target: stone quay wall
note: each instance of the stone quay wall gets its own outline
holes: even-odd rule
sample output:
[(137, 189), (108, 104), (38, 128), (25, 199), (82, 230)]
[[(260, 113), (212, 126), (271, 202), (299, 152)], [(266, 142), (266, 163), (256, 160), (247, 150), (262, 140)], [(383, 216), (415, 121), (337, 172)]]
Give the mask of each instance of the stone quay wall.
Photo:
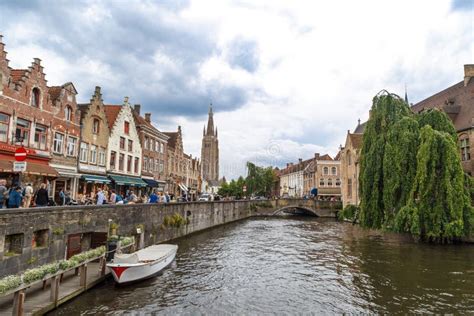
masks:
[[(0, 277), (20, 272), (33, 267), (63, 259), (70, 255), (73, 248), (77, 251), (85, 251), (105, 240), (112, 226), (116, 226), (116, 234), (122, 236), (136, 236), (137, 247), (140, 238), (146, 246), (166, 241), (226, 223), (255, 216), (270, 216), (281, 208), (300, 207), (313, 211), (316, 216), (334, 217), (339, 204), (330, 202), (322, 202), (310, 200), (290, 200), (250, 201), (231, 201), (186, 203), (79, 206), (21, 209), (4, 209), (0, 211)], [(178, 213), (186, 223), (178, 227), (165, 224), (165, 217), (170, 217)]]

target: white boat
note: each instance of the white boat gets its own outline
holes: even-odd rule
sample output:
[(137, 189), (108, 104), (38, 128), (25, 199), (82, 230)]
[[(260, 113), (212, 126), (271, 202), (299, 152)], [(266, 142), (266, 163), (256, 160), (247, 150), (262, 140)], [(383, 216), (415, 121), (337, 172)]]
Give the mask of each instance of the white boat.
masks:
[(117, 283), (122, 284), (142, 280), (154, 276), (167, 266), (174, 260), (178, 247), (177, 245), (167, 244), (162, 244), (158, 245), (153, 245), (140, 250), (131, 254), (115, 254), (113, 261), (106, 265), (111, 269), (113, 277)]

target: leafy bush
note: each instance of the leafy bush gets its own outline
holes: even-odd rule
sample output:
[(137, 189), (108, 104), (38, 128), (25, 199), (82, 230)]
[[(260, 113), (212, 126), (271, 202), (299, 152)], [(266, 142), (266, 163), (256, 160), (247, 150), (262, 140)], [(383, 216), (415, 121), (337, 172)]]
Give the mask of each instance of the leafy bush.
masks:
[(135, 241), (134, 237), (132, 236), (130, 237), (125, 237), (121, 239), (121, 246), (124, 247), (134, 243)]
[(3, 294), (20, 286), (22, 283), (21, 277), (16, 275), (10, 275), (0, 279), (0, 294)]
[(359, 207), (355, 205), (347, 205), (344, 209), (338, 212), (338, 219), (342, 221), (343, 220), (347, 219), (352, 221), (355, 220), (356, 217), (359, 211)]
[(166, 227), (180, 227), (189, 223), (189, 220), (186, 219), (178, 213), (173, 214), (175, 215), (170, 216), (168, 215), (164, 217), (163, 224)]

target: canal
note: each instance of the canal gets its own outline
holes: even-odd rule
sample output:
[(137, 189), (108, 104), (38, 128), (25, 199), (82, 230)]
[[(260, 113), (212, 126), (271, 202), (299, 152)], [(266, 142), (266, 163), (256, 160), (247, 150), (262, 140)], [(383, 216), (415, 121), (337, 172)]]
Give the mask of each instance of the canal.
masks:
[(474, 247), (466, 245), (436, 246), (414, 243), (404, 236), (365, 231), (351, 224), (307, 217), (257, 218), (225, 225), (177, 240), (179, 250), (175, 263), (160, 276), (132, 286), (118, 287), (110, 280), (65, 305), (49, 315), (96, 315), (189, 314), (251, 314), (274, 313), (286, 314), (307, 313), (454, 313), (459, 314), (474, 313)]

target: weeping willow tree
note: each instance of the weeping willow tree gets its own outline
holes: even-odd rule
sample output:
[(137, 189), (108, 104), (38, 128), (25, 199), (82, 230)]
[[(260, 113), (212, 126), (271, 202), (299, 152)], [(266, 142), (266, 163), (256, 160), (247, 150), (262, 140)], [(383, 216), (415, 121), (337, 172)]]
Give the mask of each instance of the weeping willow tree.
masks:
[(360, 178), (360, 194), (361, 200), (359, 218), (360, 223), (365, 227), (376, 228), (380, 228), (384, 222), (385, 218), (384, 196), (384, 165), (385, 147), (390, 127), (401, 119), (410, 115), (410, 111), (406, 103), (399, 97), (386, 91), (381, 91), (373, 100), (373, 104), (371, 110), (371, 116), (364, 131), (363, 142), (361, 153)]
[(417, 167), (417, 153), (419, 142), (419, 128), (418, 123), (413, 117), (404, 117), (392, 125), (387, 133), (383, 163), (383, 200), (385, 213), (384, 222), (384, 226), (389, 229), (393, 227), (395, 217), (399, 210), (407, 203), (416, 173)]
[(417, 155), (417, 170), (410, 196), (406, 206), (402, 207), (396, 216), (395, 226), (398, 231), (409, 232), (427, 241), (443, 242), (453, 240), (468, 234), (470, 230), (471, 207), (469, 198), (466, 192), (464, 174), (460, 162), (457, 145), (451, 134), (435, 130), (428, 124), (421, 129), (420, 136), (420, 144)]
[(447, 115), (443, 112), (435, 108), (436, 109), (432, 109), (422, 112), (416, 116), (420, 127), (421, 128), (427, 125), (431, 126), (434, 130), (446, 132), (446, 133), (450, 134), (454, 141), (457, 142), (457, 134), (453, 124)]

